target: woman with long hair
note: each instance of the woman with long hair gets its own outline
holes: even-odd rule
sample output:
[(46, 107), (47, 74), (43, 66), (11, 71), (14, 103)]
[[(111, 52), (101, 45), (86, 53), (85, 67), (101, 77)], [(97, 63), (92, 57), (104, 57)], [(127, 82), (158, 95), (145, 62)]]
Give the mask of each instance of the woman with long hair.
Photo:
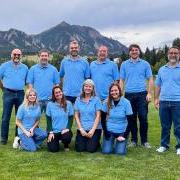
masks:
[(101, 107), (101, 103), (99, 98), (95, 96), (95, 90), (94, 83), (91, 79), (87, 79), (83, 84), (81, 96), (76, 99), (75, 106), (75, 117), (77, 124), (78, 129), (77, 132), (75, 144), (75, 148), (77, 152), (87, 151), (88, 152), (92, 152), (90, 153), (96, 152), (100, 144), (99, 142), (100, 140), (101, 134), (100, 113)]
[(114, 153), (117, 154), (125, 155), (127, 151), (126, 147), (127, 141), (124, 136), (127, 126), (127, 116), (132, 114), (132, 109), (130, 103), (127, 99), (122, 96), (121, 89), (118, 83), (116, 82), (115, 82), (110, 86), (109, 91), (109, 95), (107, 100), (103, 103), (102, 112), (102, 117), (101, 121), (106, 123), (103, 123), (104, 135), (103, 139), (102, 152), (106, 154)]
[(64, 145), (64, 150), (67, 151), (69, 150), (69, 145), (71, 141), (72, 135), (71, 129), (70, 128), (72, 123), (74, 112), (73, 107), (70, 101), (66, 101), (65, 97), (60, 86), (58, 85), (56, 86), (54, 86), (52, 90), (52, 101), (50, 101), (47, 105), (46, 113), (48, 125), (47, 130), (48, 128), (48, 141), (47, 146), (48, 144), (48, 150), (51, 152), (58, 152), (59, 150), (59, 142), (61, 141)]
[(39, 104), (38, 106), (37, 94), (35, 90), (31, 88), (32, 89), (27, 89), (25, 94), (23, 103), (22, 104), (18, 109), (16, 119), (16, 124), (18, 127), (18, 134), (20, 139), (19, 142), (20, 148), (25, 150), (28, 151), (36, 151), (37, 149), (42, 143), (45, 139), (47, 137), (47, 133), (39, 128), (38, 126), (41, 115), (41, 112)]

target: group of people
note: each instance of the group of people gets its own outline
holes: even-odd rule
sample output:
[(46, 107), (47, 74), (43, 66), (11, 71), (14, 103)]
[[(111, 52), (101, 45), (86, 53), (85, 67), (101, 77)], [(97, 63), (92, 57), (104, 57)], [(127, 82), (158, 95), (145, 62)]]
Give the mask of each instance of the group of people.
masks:
[[(129, 59), (122, 63), (119, 72), (117, 64), (108, 59), (108, 48), (103, 45), (98, 48), (97, 59), (89, 64), (87, 60), (79, 56), (79, 45), (77, 41), (71, 41), (69, 48), (69, 56), (64, 57), (61, 63), (59, 71), (49, 63), (49, 52), (44, 49), (39, 52), (39, 62), (28, 70), (27, 66), (21, 62), (22, 51), (18, 49), (14, 49), (11, 54), (11, 60), (0, 65), (0, 77), (3, 94), (3, 108), (1, 128), (1, 144), (6, 145), (8, 140), (9, 124), (13, 106), (15, 106), (16, 120), (16, 125), (15, 138), (13, 144), (13, 148), (19, 148), (28, 151), (35, 151), (39, 148), (43, 141), (47, 138), (47, 147), (50, 152), (59, 152), (61, 142), (64, 146), (64, 150), (68, 152), (71, 141), (73, 135), (72, 130), (72, 125), (75, 118), (77, 129), (75, 143), (75, 150), (78, 152), (95, 152), (102, 147), (102, 152), (105, 154), (113, 153), (123, 155), (127, 154), (127, 147), (128, 137), (131, 136), (128, 146), (133, 147), (138, 146), (138, 130), (139, 128), (141, 145), (146, 148), (151, 148), (148, 138), (148, 104), (152, 99), (154, 84), (151, 66), (147, 61), (140, 58), (141, 49), (136, 43), (129, 46)], [(180, 155), (180, 116), (179, 112), (180, 102), (180, 69), (179, 60), (180, 52), (177, 47), (171, 47), (168, 52), (168, 61), (166, 65), (160, 68), (155, 83), (156, 87), (155, 94), (155, 107), (159, 109), (159, 113), (162, 131), (161, 134), (161, 144), (157, 151), (159, 154), (168, 150), (170, 141), (170, 132), (172, 121), (174, 124), (174, 133), (177, 140), (177, 154)], [(47, 126), (45, 130), (41, 129), (39, 123), (43, 111), (46, 115)], [(24, 89), (27, 84), (27, 89), (24, 96)], [(103, 133), (102, 146), (101, 145), (101, 136)], [(139, 127), (138, 127), (137, 119), (139, 119)]]

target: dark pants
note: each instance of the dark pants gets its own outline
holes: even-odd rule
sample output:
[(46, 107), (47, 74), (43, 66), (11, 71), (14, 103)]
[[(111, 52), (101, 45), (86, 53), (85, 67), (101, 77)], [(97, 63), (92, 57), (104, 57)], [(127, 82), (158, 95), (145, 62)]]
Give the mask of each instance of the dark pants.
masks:
[(63, 134), (59, 133), (54, 133), (54, 139), (47, 143), (48, 149), (50, 152), (58, 152), (60, 148), (59, 147), (59, 141), (61, 140), (64, 145), (64, 148), (68, 148), (69, 143), (70, 144), (72, 137), (72, 132), (70, 131)]
[(146, 141), (147, 143), (148, 122), (147, 116), (148, 114), (148, 103), (146, 100), (147, 93), (145, 90), (144, 92), (134, 93), (125, 93), (125, 97), (130, 101), (132, 107), (133, 113), (133, 115), (129, 116), (128, 117), (128, 124), (127, 129), (125, 133), (125, 137), (127, 137), (131, 131), (131, 140), (136, 143), (138, 142), (137, 134), (138, 130), (137, 123), (137, 117), (138, 117), (140, 124), (140, 132), (141, 142), (143, 145)]
[[(14, 105), (15, 107), (15, 113), (16, 115), (19, 106), (21, 105), (24, 98), (24, 92), (23, 90), (19, 91), (15, 91), (4, 88), (3, 91), (3, 111), (2, 116), (1, 133), (1, 141), (7, 142), (8, 138), (9, 130), (9, 124), (13, 107)], [(15, 136), (17, 136), (17, 125), (16, 127)]]
[[(99, 129), (96, 129), (94, 135), (93, 134), (92, 138), (89, 138), (82, 136), (79, 130), (77, 130), (77, 132), (75, 144), (75, 148), (77, 152), (83, 152), (85, 151), (93, 153), (96, 152), (100, 144), (101, 132), (103, 130)], [(86, 132), (88, 132), (87, 130)]]
[(166, 101), (160, 101), (159, 116), (160, 114), (161, 128), (162, 128), (161, 133), (161, 146), (168, 148), (169, 147), (170, 139), (170, 132), (172, 123), (173, 121), (174, 127), (174, 134), (176, 138), (177, 142), (176, 148), (180, 148), (180, 102)]
[(70, 101), (73, 105), (74, 104), (76, 100), (77, 97), (71, 96), (66, 96), (66, 100)]

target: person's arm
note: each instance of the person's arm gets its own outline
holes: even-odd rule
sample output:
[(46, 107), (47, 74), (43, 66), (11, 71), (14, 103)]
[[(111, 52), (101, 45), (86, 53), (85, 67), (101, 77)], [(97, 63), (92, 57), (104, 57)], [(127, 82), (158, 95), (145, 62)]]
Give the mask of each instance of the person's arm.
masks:
[(124, 80), (122, 79), (120, 79), (119, 84), (122, 92), (124, 92)]
[(75, 113), (75, 118), (77, 125), (78, 128), (82, 136), (87, 136), (87, 132), (82, 128), (80, 120), (79, 113), (77, 110)]
[(148, 81), (148, 92), (146, 98), (147, 102), (150, 102), (152, 100), (153, 86), (154, 84), (153, 77), (150, 77)]
[(87, 133), (87, 137), (91, 138), (94, 134), (95, 130), (96, 130), (98, 125), (99, 125), (101, 113), (99, 109), (97, 112), (96, 110), (96, 116), (92, 129)]
[(16, 124), (22, 131), (27, 137), (31, 137), (31, 133), (25, 129), (23, 125), (19, 119), (16, 119)]
[(1, 80), (0, 81), (0, 88), (3, 89), (3, 84)]
[(155, 108), (158, 109), (159, 107), (159, 100), (160, 90), (161, 90), (160, 86), (156, 86), (155, 89), (154, 102)]

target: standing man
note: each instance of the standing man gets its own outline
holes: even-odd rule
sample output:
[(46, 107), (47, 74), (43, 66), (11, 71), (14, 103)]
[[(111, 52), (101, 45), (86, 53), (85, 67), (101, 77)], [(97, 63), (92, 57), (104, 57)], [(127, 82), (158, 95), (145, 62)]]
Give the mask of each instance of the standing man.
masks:
[[(7, 145), (9, 129), (9, 124), (13, 107), (14, 105), (15, 107), (15, 113), (17, 113), (18, 108), (22, 102), (24, 98), (24, 89), (26, 78), (28, 71), (28, 67), (22, 63), (20, 62), (22, 54), (21, 50), (17, 49), (14, 49), (11, 53), (11, 60), (8, 61), (4, 63), (0, 66), (0, 79), (2, 84), (3, 98), (3, 111), (2, 115), (1, 132), (1, 144), (5, 145), (6, 143)], [(12, 147), (17, 148), (14, 146), (16, 146), (15, 142), (19, 139), (17, 136), (17, 129), (16, 127), (15, 138), (14, 142)]]
[(109, 88), (112, 83), (112, 82), (117, 81), (119, 80), (119, 76), (118, 69), (117, 65), (112, 61), (111, 61), (107, 58), (108, 54), (108, 48), (105, 46), (103, 45), (99, 47), (98, 52), (98, 57), (96, 61), (94, 61), (90, 64), (90, 68), (91, 78), (94, 82), (97, 96), (99, 96), (101, 100), (105, 100), (108, 96), (108, 94)]
[(29, 88), (33, 88), (36, 90), (41, 109), (41, 112), (46, 112), (46, 108), (47, 104), (51, 98), (53, 86), (60, 84), (58, 72), (56, 68), (52, 65), (48, 63), (49, 61), (49, 51), (45, 49), (42, 49), (39, 53), (39, 63), (31, 67), (29, 71), (27, 79), (27, 83)]
[(89, 78), (90, 76), (89, 65), (87, 61), (78, 55), (79, 51), (79, 46), (78, 42), (74, 40), (70, 44), (69, 50), (70, 54), (70, 56), (65, 57), (62, 61), (60, 67), (60, 74), (61, 82), (63, 82), (63, 91), (66, 97), (66, 99), (70, 101), (74, 104), (76, 97), (80, 96), (81, 91), (84, 80)]
[[(148, 129), (148, 117), (147, 119), (148, 111), (148, 104), (151, 100), (153, 85), (153, 78), (151, 69), (150, 64), (146, 61), (142, 59), (140, 59), (140, 50), (141, 52), (139, 45), (135, 44), (131, 44), (129, 48), (129, 53), (130, 59), (129, 59), (122, 63), (120, 70), (120, 85), (122, 90), (124, 86), (125, 88), (125, 97), (130, 101), (133, 111), (133, 115), (128, 117), (128, 126), (126, 131), (126, 135), (127, 137), (130, 131), (132, 135), (131, 141), (132, 141), (129, 146), (134, 147), (132, 146), (137, 146), (138, 141), (137, 134), (138, 130), (137, 125), (137, 117), (138, 117), (140, 124), (140, 129), (141, 145), (147, 148), (151, 148), (150, 143), (149, 145), (147, 137)], [(146, 80), (148, 80), (148, 88), (146, 88)]]
[(180, 66), (179, 61), (180, 53), (178, 47), (171, 47), (168, 52), (168, 63), (160, 68), (158, 74), (157, 78), (155, 82), (156, 86), (155, 95), (155, 107), (159, 109), (159, 113), (161, 125), (161, 145), (156, 151), (160, 153), (162, 153), (168, 150), (170, 141), (170, 132), (172, 123), (173, 121), (174, 127), (174, 134), (176, 138), (177, 142), (176, 148), (177, 152), (177, 155), (180, 155)]

